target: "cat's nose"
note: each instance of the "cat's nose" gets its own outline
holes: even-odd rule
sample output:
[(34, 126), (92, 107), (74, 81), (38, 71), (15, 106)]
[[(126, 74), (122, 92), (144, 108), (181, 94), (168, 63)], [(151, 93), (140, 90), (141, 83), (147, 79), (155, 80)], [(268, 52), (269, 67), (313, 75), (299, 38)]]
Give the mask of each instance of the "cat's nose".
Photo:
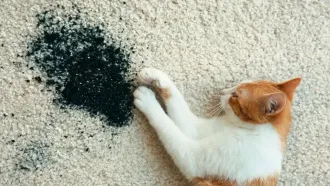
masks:
[(232, 97), (233, 97), (237, 98), (238, 96), (239, 95), (235, 92), (233, 92), (231, 93)]

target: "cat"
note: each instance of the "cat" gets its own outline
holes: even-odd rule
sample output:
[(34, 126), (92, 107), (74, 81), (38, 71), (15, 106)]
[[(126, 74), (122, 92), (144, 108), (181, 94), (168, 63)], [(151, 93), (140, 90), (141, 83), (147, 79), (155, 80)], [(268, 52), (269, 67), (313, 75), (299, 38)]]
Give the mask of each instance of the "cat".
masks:
[[(144, 68), (138, 75), (138, 81), (142, 84), (134, 92), (134, 104), (147, 118), (150, 124), (155, 130), (159, 138), (176, 165), (187, 179), (194, 185), (203, 186), (275, 186), (280, 173), (284, 150), (291, 123), (291, 105), (294, 93), (301, 81), (300, 77), (279, 83), (268, 81), (244, 81), (233, 87), (221, 91), (218, 105), (224, 111), (224, 115), (207, 118), (199, 117), (192, 113), (183, 96), (168, 75), (156, 68)], [(146, 86), (152, 86), (164, 101), (166, 108), (166, 113), (156, 98), (155, 92)]]

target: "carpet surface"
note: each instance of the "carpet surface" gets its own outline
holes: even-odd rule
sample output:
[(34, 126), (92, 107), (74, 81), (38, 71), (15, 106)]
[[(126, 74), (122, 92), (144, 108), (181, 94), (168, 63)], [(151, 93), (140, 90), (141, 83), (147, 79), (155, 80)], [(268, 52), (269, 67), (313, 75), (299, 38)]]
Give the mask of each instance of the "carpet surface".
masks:
[(109, 185), (113, 186), (146, 185), (174, 186), (188, 185), (163, 148), (155, 133), (142, 114), (132, 107), (132, 92), (137, 85), (135, 79), (136, 73), (144, 67), (156, 67), (169, 74), (183, 93), (194, 112), (202, 116), (211, 95), (218, 90), (235, 84), (245, 79), (264, 79), (280, 81), (302, 75), (303, 80), (296, 93), (293, 105), (293, 120), (281, 176), (278, 185), (287, 186), (330, 186), (330, 6), (330, 1), (296, 0), (289, 1), (277, 0), (243, 0), (235, 1), (197, 0), (169, 1), (147, 0), (100, 0), (66, 1), (18, 0), (0, 0), (0, 185)]

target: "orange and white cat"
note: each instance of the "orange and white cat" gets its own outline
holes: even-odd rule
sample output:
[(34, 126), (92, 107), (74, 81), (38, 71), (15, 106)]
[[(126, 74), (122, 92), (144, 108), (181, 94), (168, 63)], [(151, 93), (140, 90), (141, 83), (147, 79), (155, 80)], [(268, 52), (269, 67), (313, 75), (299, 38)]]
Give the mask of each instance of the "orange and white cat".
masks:
[(153, 86), (166, 104), (166, 113), (157, 100), (153, 91), (145, 86), (140, 86), (134, 93), (134, 103), (139, 110), (144, 113), (152, 126), (156, 131), (161, 141), (179, 169), (190, 181), (196, 185), (239, 186), (275, 186), (280, 172), (286, 140), (291, 122), (291, 104), (295, 90), (302, 78), (296, 78), (280, 83), (265, 81), (245, 81), (232, 88), (226, 89), (221, 92), (220, 104), (225, 113), (224, 115), (211, 118), (201, 118), (192, 113), (183, 96), (166, 74), (159, 70), (152, 68), (145, 68), (139, 74), (139, 81), (144, 84)]

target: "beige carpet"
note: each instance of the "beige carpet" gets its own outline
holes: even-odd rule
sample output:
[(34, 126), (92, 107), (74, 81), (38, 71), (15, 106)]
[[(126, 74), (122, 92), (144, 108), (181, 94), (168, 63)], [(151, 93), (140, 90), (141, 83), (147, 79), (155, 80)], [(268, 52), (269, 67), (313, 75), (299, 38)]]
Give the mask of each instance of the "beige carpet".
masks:
[[(156, 67), (170, 74), (183, 92), (193, 111), (201, 115), (210, 96), (217, 89), (232, 85), (244, 79), (258, 79), (262, 78), (281, 80), (301, 75), (304, 79), (298, 90), (293, 105), (293, 124), (279, 185), (288, 186), (323, 186), (330, 185), (330, 42), (330, 1), (297, 0), (293, 1), (275, 0), (244, 0), (240, 1), (216, 0), (86, 0), (76, 2), (78, 8), (83, 12), (90, 13), (84, 18), (92, 24), (106, 23), (104, 30), (126, 46), (134, 46), (135, 53), (131, 52), (132, 74), (144, 67)], [(123, 127), (111, 127), (99, 118), (79, 109), (63, 109), (53, 103), (55, 91), (40, 91), (46, 87), (44, 82), (38, 83), (33, 77), (41, 76), (43, 80), (47, 78), (44, 72), (38, 69), (30, 70), (26, 65), (27, 47), (31, 36), (36, 36), (36, 15), (49, 7), (52, 1), (32, 0), (0, 0), (0, 158), (0, 185), (109, 185), (117, 186), (142, 185), (179, 186), (188, 184), (169, 158), (146, 119), (134, 109), (134, 118), (130, 125)], [(69, 1), (58, 1), (69, 10), (73, 3)]]

